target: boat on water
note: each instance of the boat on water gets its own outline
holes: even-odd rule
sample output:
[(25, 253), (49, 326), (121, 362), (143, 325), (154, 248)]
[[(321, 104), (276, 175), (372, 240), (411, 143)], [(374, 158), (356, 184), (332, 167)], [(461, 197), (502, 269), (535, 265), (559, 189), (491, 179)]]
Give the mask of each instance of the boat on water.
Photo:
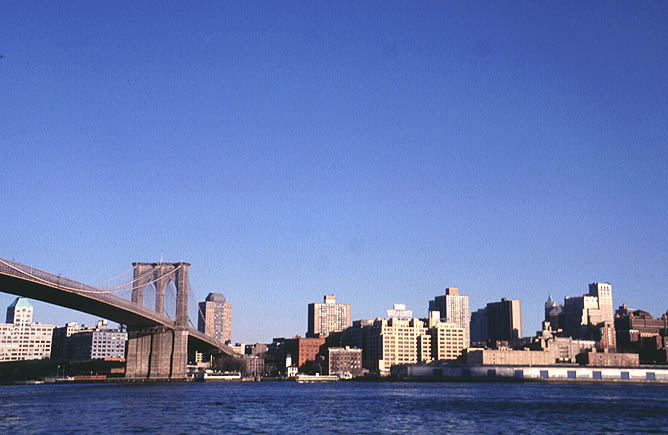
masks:
[(211, 370), (204, 370), (206, 371), (199, 372), (195, 374), (195, 380), (198, 381), (241, 381), (242, 377), (240, 372), (218, 372)]
[(317, 374), (313, 375), (301, 374), (297, 374), (294, 379), (299, 383), (327, 382), (334, 382), (339, 381), (339, 375), (323, 375)]

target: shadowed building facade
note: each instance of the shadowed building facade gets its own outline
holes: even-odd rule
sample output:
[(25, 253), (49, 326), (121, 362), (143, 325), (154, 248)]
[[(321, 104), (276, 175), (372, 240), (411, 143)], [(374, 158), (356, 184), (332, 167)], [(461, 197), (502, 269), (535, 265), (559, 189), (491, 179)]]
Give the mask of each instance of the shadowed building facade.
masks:
[(521, 304), (520, 300), (511, 300), (504, 298), (499, 302), (487, 303), (486, 309), (488, 326), (488, 340), (493, 344), (500, 341), (512, 343), (522, 338), (522, 329)]

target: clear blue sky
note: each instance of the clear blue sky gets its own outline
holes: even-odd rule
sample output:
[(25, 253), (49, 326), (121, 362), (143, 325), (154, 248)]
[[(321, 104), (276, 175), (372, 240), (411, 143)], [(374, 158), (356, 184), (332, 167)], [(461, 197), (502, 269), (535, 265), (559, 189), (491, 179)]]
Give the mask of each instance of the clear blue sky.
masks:
[[(469, 296), (472, 311), (504, 296), (522, 300), (525, 336), (539, 328), (545, 298), (584, 294), (590, 281), (612, 282), (615, 307), (623, 303), (658, 314), (668, 310), (668, 3), (664, 2), (421, 2), (139, 2), (2, 2), (0, 15), (0, 255), (92, 284), (128, 269), (132, 261), (157, 261), (163, 249), (166, 261), (190, 261), (191, 281), (199, 299), (211, 291), (221, 291), (234, 306), (233, 340), (249, 342), (306, 333), (307, 305), (329, 292), (352, 307), (352, 319), (379, 317), (393, 303), (404, 303), (418, 315), (425, 316), (429, 299), (453, 285)], [(37, 321), (61, 324), (71, 320), (92, 321), (86, 315), (35, 302)], [(2, 310), (14, 298), (0, 294)]]

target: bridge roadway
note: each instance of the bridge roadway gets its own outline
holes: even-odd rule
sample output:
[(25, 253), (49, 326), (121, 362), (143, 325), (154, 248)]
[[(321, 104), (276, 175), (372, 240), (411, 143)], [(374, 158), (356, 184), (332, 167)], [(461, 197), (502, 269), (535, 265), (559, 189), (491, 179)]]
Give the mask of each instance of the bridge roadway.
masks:
[[(0, 258), (0, 291), (6, 293), (17, 295), (80, 311), (125, 325), (139, 328), (162, 327), (173, 330), (175, 326), (175, 321), (155, 311), (94, 287), (12, 261)], [(215, 348), (228, 355), (236, 355), (230, 347), (218, 342), (213, 338), (189, 326), (188, 331), (188, 346), (201, 351), (210, 351)]]

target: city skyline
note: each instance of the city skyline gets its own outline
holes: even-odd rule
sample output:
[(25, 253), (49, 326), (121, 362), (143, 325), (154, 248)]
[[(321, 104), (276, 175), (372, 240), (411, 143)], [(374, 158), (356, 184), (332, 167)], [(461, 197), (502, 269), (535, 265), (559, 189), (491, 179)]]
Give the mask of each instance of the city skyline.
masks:
[[(306, 305), (331, 292), (351, 306), (351, 320), (379, 318), (392, 303), (404, 303), (418, 317), (426, 317), (426, 302), (452, 286), (468, 296), (471, 313), (500, 298), (521, 299), (524, 336), (539, 330), (548, 293), (560, 304), (565, 296), (586, 294), (588, 282), (610, 282), (614, 289), (613, 309), (623, 304), (659, 315), (668, 309), (668, 232), (668, 133), (664, 119), (668, 109), (668, 30), (665, 4), (582, 5), (573, 1), (550, 5), (521, 2), (511, 8), (491, 2), (470, 5), (373, 3), (343, 7), (297, 3), (252, 8), (230, 3), (206, 10), (151, 3), (139, 5), (3, 4), (6, 25), (0, 32), (0, 83), (2, 131), (0, 255), (92, 285), (128, 269), (133, 261), (185, 261), (192, 263), (190, 278), (198, 304), (210, 292), (222, 292), (234, 306), (233, 342), (269, 342), (273, 336), (304, 334)], [(98, 318), (32, 301), (41, 322), (60, 326), (71, 321), (92, 325)], [(15, 296), (0, 292), (0, 306), (8, 306)], [(271, 328), (257, 319), (273, 319)]]

